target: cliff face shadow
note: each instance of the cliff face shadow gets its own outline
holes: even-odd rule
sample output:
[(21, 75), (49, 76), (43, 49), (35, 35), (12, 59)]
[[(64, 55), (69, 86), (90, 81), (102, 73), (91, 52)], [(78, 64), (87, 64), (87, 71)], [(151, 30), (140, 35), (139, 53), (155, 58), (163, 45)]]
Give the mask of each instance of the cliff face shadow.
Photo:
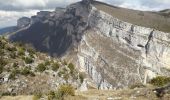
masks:
[(14, 35), (10, 37), (10, 41), (11, 40), (14, 42), (18, 41), (20, 42), (32, 44), (38, 51), (45, 52), (49, 53), (51, 56), (62, 56), (71, 46), (73, 42), (72, 37), (72, 36), (67, 34), (67, 30), (65, 30), (60, 26), (56, 26), (58, 27), (51, 26), (47, 23), (48, 24), (41, 23), (37, 23), (33, 25), (31, 25), (31, 27), (25, 30), (21, 31)]

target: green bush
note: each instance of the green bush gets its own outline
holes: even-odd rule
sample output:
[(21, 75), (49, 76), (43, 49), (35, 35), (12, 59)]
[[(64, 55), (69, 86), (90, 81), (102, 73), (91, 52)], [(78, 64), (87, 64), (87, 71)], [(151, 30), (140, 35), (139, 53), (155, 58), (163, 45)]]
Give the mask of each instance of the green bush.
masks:
[(18, 63), (14, 62), (16, 63), (13, 63), (12, 67), (14, 68), (18, 68)]
[(55, 92), (54, 91), (50, 91), (48, 94), (48, 100), (54, 100), (55, 98)]
[(3, 49), (0, 49), (0, 56), (3, 56), (5, 53)]
[(48, 60), (46, 61), (45, 62), (45, 66), (50, 66), (50, 64), (51, 64), (49, 60)]
[(64, 84), (66, 85), (60, 85), (58, 89), (58, 93), (59, 92), (64, 96), (65, 95), (69, 95), (74, 96), (75, 95), (75, 91), (74, 87), (68, 84)]
[(136, 83), (132, 85), (128, 88), (133, 89), (138, 88), (142, 88), (147, 87), (141, 83)]
[(36, 50), (32, 48), (30, 48), (26, 50), (30, 53), (28, 54), (35, 54), (36, 52)]
[(4, 66), (0, 65), (0, 74), (3, 72)]
[(70, 63), (69, 62), (68, 68), (70, 69), (70, 73), (73, 74), (75, 69), (74, 64)]
[(19, 48), (18, 51), (18, 55), (21, 56), (25, 55), (25, 50), (23, 48)]
[(63, 77), (66, 82), (67, 82), (69, 78), (69, 74), (64, 74)]
[(13, 52), (17, 50), (15, 47), (6, 46), (6, 50), (11, 51), (9, 52)]
[(26, 76), (30, 74), (31, 72), (29, 68), (26, 67), (21, 70), (21, 74)]
[(4, 44), (4, 42), (0, 40), (0, 49), (4, 49), (6, 44), (5, 42)]
[(84, 79), (84, 75), (85, 76), (83, 73), (79, 73), (79, 78), (81, 83), (83, 83)]
[(163, 76), (159, 76), (155, 78), (154, 78), (150, 81), (150, 85), (151, 84), (155, 86), (160, 86), (158, 87), (163, 86), (167, 84), (170, 83), (170, 77)]
[(51, 66), (53, 71), (57, 71), (59, 68), (59, 64), (57, 63), (55, 63)]
[(10, 57), (13, 59), (15, 59), (17, 56), (15, 52), (11, 53), (10, 52)]
[(41, 63), (37, 66), (36, 70), (37, 68), (37, 71), (42, 72), (46, 70), (47, 69), (45, 65), (46, 64)]
[(14, 80), (16, 79), (17, 72), (18, 71), (14, 70), (10, 73), (9, 78), (9, 79)]
[(7, 60), (6, 60), (1, 57), (0, 58), (0, 65), (3, 66), (7, 65), (8, 61), (7, 63)]
[(30, 64), (34, 62), (34, 60), (33, 59), (29, 57), (25, 57), (24, 60), (26, 64)]

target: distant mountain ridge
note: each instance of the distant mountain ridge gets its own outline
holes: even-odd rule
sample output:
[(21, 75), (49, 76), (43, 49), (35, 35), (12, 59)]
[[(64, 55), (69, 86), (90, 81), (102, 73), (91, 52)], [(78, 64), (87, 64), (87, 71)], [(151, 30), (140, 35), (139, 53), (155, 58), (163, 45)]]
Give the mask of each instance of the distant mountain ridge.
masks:
[(17, 30), (17, 27), (15, 26), (10, 26), (12, 27), (1, 28), (0, 31), (0, 35), (8, 34), (9, 33), (13, 32)]

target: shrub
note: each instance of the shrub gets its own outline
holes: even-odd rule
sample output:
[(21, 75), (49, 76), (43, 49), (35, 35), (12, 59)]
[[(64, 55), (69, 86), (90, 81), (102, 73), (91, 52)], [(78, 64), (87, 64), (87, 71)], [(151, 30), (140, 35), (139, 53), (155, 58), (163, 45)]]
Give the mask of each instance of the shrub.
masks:
[(36, 51), (34, 50), (36, 49), (30, 48), (26, 50), (31, 54), (35, 54)]
[(151, 84), (155, 86), (163, 86), (169, 83), (170, 83), (170, 77), (163, 76), (159, 76), (155, 78), (154, 78), (150, 81), (150, 85)]
[(3, 72), (4, 66), (0, 65), (0, 74)]
[(146, 86), (141, 83), (137, 83), (132, 85), (128, 88), (132, 89), (139, 88), (144, 88)]
[(24, 67), (21, 71), (21, 74), (26, 76), (30, 74), (31, 73), (30, 69), (25, 67), (25, 69)]
[(73, 74), (74, 72), (75, 67), (74, 66), (72, 63), (69, 63), (68, 68), (70, 69), (70, 73)]
[(46, 66), (42, 63), (41, 63), (37, 66), (36, 70), (37, 68), (37, 71), (42, 72), (46, 70)]
[(59, 68), (59, 64), (57, 63), (55, 63), (51, 66), (53, 71), (57, 71)]
[(12, 67), (14, 68), (18, 68), (18, 63), (14, 62), (16, 63), (13, 63)]
[(17, 58), (16, 57), (15, 51), (14, 53), (10, 53), (10, 57), (13, 59)]
[(74, 87), (71, 86), (71, 85), (65, 84), (67, 85), (60, 85), (56, 93), (56, 95), (57, 99), (61, 99), (62, 98), (63, 100), (64, 96), (68, 96), (69, 95), (74, 96), (75, 95), (75, 91)]
[(5, 53), (3, 49), (0, 49), (0, 56), (3, 56)]
[(17, 50), (15, 47), (6, 46), (6, 50), (11, 51), (9, 52), (13, 52)]
[(19, 48), (18, 51), (18, 55), (22, 56), (25, 55), (25, 50), (23, 48)]
[(79, 78), (81, 83), (83, 83), (84, 79), (84, 74), (83, 73), (79, 73)]
[(9, 92), (4, 92), (0, 94), (2, 95), (0, 96), (10, 96), (12, 94)]
[(16, 76), (16, 72), (11, 72), (9, 76), (9, 79), (15, 80)]
[(64, 74), (63, 77), (66, 82), (67, 82), (69, 78), (69, 74)]
[(26, 64), (30, 64), (34, 62), (34, 60), (33, 59), (29, 57), (25, 57), (24, 60)]
[(49, 66), (50, 65), (50, 61), (49, 60), (45, 62), (45, 66)]
[(55, 92), (54, 91), (50, 91), (48, 94), (48, 100), (54, 100), (55, 96)]
[(4, 49), (6, 44), (7, 43), (5, 43), (1, 41), (0, 42), (0, 49)]
[(0, 58), (0, 65), (3, 66), (7, 65), (7, 60), (6, 60), (1, 57)]

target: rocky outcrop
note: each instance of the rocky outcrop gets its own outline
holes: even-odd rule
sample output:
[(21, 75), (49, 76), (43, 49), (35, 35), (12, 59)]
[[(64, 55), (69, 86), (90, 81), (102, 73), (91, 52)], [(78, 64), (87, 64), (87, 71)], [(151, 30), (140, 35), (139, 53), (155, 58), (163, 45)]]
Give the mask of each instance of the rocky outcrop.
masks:
[(31, 20), (29, 20), (31, 19), (27, 17), (23, 17), (17, 20), (17, 27), (19, 28), (23, 28), (29, 25)]
[(32, 25), (26, 30), (17, 33), (10, 38), (15, 41), (22, 41), (26, 42), (31, 43), (38, 49), (42, 51), (50, 53), (53, 56), (58, 56), (66, 58), (70, 56), (68, 52), (77, 57), (73, 58), (72, 56), (72, 60), (76, 62), (80, 70), (87, 73), (90, 77), (95, 82), (98, 89), (112, 89), (123, 88), (140, 82), (145, 83), (154, 77), (158, 75), (163, 75), (167, 76), (170, 75), (169, 69), (170, 63), (170, 34), (158, 31), (154, 29), (148, 28), (143, 27), (131, 24), (120, 20), (108, 14), (97, 9), (91, 4), (89, 0), (83, 0), (83, 1), (68, 6), (65, 11), (57, 10), (46, 15), (46, 17), (41, 17), (35, 16), (37, 21), (33, 21)]
[[(131, 23), (124, 22), (118, 19), (114, 18), (106, 13), (101, 11), (99, 11), (95, 8), (93, 8), (90, 14), (88, 22), (92, 30), (88, 30), (84, 36), (84, 40), (82, 40), (82, 47), (80, 44), (79, 50), (81, 58), (80, 62), (85, 64), (80, 66), (86, 67), (93, 66), (90, 70), (88, 69), (91, 73), (89, 73), (94, 79), (103, 81), (107, 80), (113, 87), (124, 87), (136, 83), (140, 82), (145, 83), (149, 80), (158, 75), (169, 75), (170, 73), (167, 69), (169, 69), (170, 63), (169, 55), (170, 53), (170, 49), (169, 45), (170, 41), (169, 38), (170, 34), (162, 32), (152, 29), (138, 26), (130, 24)], [(92, 75), (96, 73), (94, 69), (99, 70), (96, 72), (100, 72), (102, 78), (95, 78), (96, 75)], [(101, 83), (100, 81), (96, 83)]]

